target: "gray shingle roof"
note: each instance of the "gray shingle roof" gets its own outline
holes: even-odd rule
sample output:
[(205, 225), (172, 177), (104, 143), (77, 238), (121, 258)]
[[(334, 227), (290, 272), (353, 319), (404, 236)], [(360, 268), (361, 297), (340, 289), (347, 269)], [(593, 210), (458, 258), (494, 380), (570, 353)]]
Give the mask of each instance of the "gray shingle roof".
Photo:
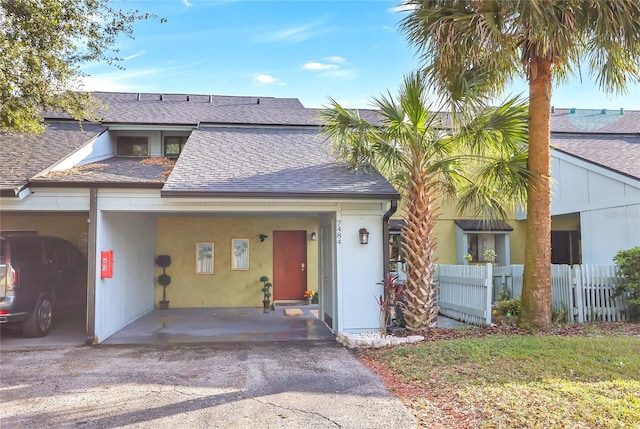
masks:
[(0, 192), (4, 195), (16, 195), (21, 189), (27, 185), (29, 179), (75, 151), (107, 129), (97, 124), (84, 124), (81, 130), (78, 122), (53, 122), (48, 125), (43, 134), (35, 135), (0, 133)]
[(603, 114), (601, 110), (575, 109), (575, 113), (571, 113), (571, 109), (555, 109), (555, 113), (551, 113), (551, 130), (555, 133), (592, 133), (615, 134), (640, 134), (640, 111), (634, 110), (621, 112), (614, 110), (608, 110)]
[(67, 170), (49, 172), (45, 175), (35, 177), (29, 182), (43, 186), (50, 184), (61, 184), (81, 186), (103, 185), (120, 186), (131, 184), (138, 186), (143, 185), (160, 189), (169, 175), (174, 162), (164, 158), (121, 158), (115, 157), (93, 163), (86, 164)]
[[(104, 123), (153, 124), (185, 124), (194, 125), (202, 123), (229, 124), (287, 125), (319, 125), (318, 110), (304, 108), (298, 99), (292, 98), (218, 96), (176, 94), (114, 93), (96, 92), (92, 94), (108, 107), (100, 111), (99, 115)], [(64, 114), (48, 112), (47, 117), (64, 117)]]
[(551, 141), (551, 146), (556, 149), (592, 163), (640, 180), (640, 133), (637, 137), (633, 136), (565, 136), (553, 135)]
[(343, 164), (337, 162), (330, 149), (330, 142), (319, 136), (317, 129), (267, 128), (203, 128), (193, 131), (163, 189), (163, 196), (198, 196), (240, 195), (251, 197), (297, 197), (301, 196), (367, 198), (399, 198), (396, 191), (378, 172), (352, 172)]

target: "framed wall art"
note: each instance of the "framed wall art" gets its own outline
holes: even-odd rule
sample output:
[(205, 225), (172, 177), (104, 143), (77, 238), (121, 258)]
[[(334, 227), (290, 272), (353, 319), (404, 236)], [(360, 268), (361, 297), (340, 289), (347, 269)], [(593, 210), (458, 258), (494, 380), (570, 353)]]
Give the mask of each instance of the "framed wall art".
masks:
[(249, 239), (232, 239), (232, 249), (231, 256), (232, 260), (231, 269), (234, 270), (249, 270)]
[(196, 274), (214, 274), (214, 242), (203, 242), (201, 243), (196, 243)]

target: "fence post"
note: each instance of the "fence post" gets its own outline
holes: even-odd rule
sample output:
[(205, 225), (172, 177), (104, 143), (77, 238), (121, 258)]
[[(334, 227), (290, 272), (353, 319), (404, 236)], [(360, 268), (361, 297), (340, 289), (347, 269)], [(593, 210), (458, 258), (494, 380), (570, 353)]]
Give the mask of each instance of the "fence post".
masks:
[(493, 296), (492, 285), (493, 287), (493, 264), (487, 262), (486, 267), (486, 275), (485, 277), (486, 295), (485, 320), (486, 324), (490, 326), (492, 319), (492, 311), (491, 311)]
[(585, 323), (584, 306), (584, 297), (582, 280), (581, 271), (581, 265), (573, 265), (571, 272), (572, 280), (574, 287), (575, 294), (574, 295), (575, 302), (574, 303), (578, 310), (578, 323)]

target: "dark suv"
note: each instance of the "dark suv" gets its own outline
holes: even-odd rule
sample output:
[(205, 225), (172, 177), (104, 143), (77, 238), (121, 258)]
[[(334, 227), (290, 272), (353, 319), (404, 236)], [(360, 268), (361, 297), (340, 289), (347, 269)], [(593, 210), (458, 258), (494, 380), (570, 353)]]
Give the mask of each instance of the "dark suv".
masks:
[(0, 324), (20, 323), (25, 337), (39, 337), (47, 334), (51, 326), (55, 309), (57, 317), (61, 308), (75, 306), (81, 308), (86, 305), (87, 261), (77, 248), (71, 243), (60, 238), (34, 235), (13, 235), (0, 237)]

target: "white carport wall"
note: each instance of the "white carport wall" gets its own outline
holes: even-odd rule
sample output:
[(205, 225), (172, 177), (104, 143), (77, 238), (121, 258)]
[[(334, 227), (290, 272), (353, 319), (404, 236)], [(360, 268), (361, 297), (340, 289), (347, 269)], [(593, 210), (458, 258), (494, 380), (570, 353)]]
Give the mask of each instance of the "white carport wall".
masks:
[[(336, 218), (337, 268), (337, 288), (338, 322), (337, 331), (348, 332), (361, 332), (379, 329), (379, 307), (375, 299), (382, 293), (382, 286), (377, 284), (382, 280), (384, 275), (383, 246), (383, 225), (382, 218), (386, 210), (379, 204), (381, 211), (377, 213), (367, 212), (354, 205), (343, 205), (343, 209)], [(360, 228), (366, 228), (369, 233), (369, 244), (360, 244), (359, 233)]]
[(98, 262), (102, 251), (113, 250), (113, 278), (101, 278), (100, 269), (95, 270), (95, 321), (93, 342), (97, 344), (150, 311), (154, 308), (156, 229), (156, 218), (154, 214), (130, 212), (111, 212), (98, 210), (96, 244)]

